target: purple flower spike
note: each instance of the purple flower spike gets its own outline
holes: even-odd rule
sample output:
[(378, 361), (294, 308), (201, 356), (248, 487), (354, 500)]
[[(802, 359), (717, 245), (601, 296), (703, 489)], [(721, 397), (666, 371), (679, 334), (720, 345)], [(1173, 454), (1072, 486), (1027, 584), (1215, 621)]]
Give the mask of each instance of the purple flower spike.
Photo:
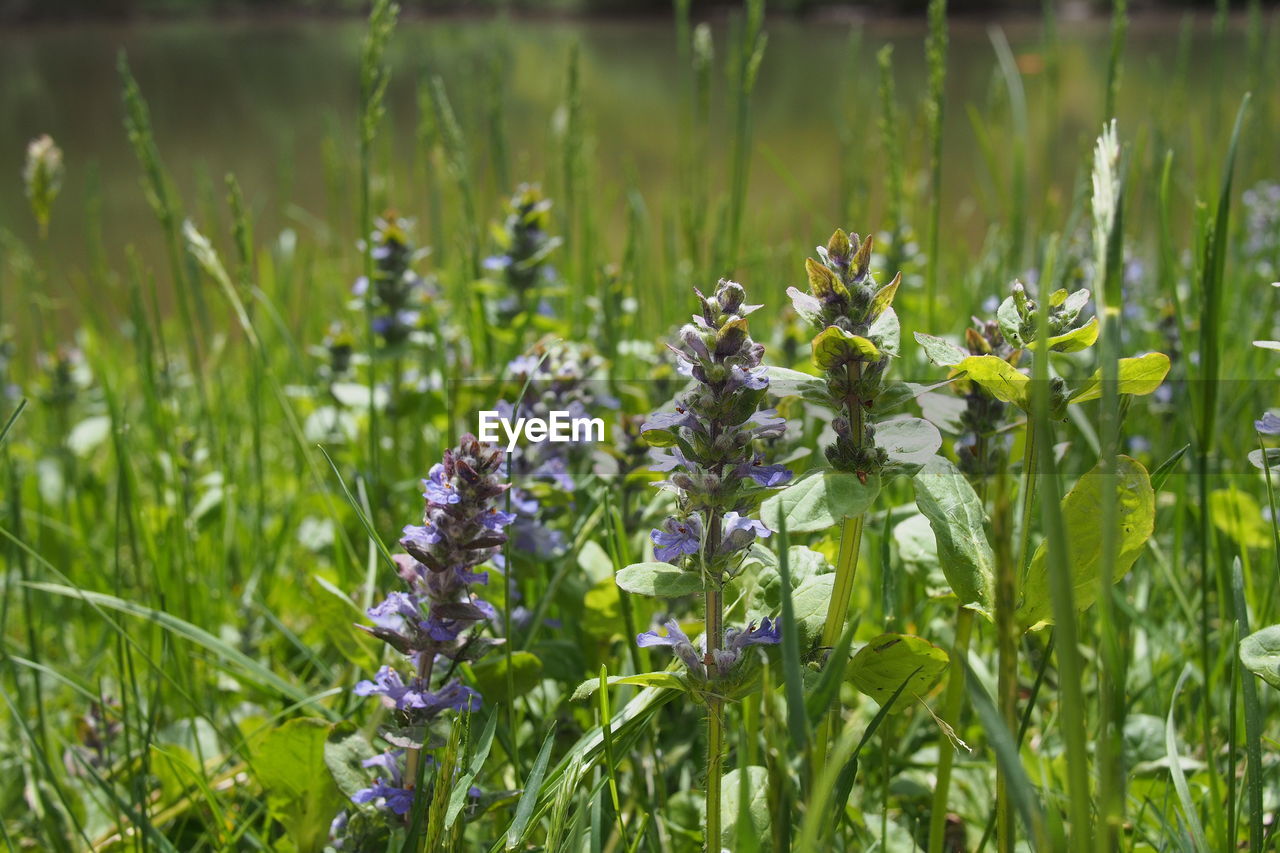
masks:
[(682, 519), (671, 516), (663, 522), (662, 527), (652, 531), (650, 537), (655, 546), (654, 553), (657, 559), (666, 562), (672, 562), (685, 555), (697, 554), (701, 546), (701, 524), (696, 515)]
[(415, 596), (401, 592), (391, 592), (384, 601), (368, 610), (367, 615), (377, 626), (393, 629), (399, 629), (403, 627), (406, 621), (420, 619), (421, 612), (419, 602)]

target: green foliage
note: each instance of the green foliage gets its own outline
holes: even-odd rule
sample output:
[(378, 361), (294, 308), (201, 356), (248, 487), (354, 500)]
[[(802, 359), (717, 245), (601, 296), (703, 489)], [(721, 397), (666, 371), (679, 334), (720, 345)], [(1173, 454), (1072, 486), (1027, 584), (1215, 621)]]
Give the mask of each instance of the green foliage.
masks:
[(1251, 672), (1261, 678), (1273, 687), (1280, 689), (1280, 625), (1274, 625), (1262, 629), (1246, 637), (1240, 642), (1239, 655), (1241, 663)]
[[(1089, 608), (1101, 591), (1100, 573), (1106, 561), (1103, 549), (1102, 529), (1097, 522), (1097, 514), (1103, 500), (1103, 489), (1114, 489), (1118, 535), (1114, 556), (1109, 562), (1112, 572), (1111, 583), (1116, 582), (1126, 574), (1141, 554), (1154, 529), (1155, 498), (1146, 469), (1138, 462), (1126, 456), (1118, 456), (1114, 474), (1109, 473), (1100, 465), (1085, 474), (1062, 500), (1062, 519), (1065, 529), (1074, 606), (1079, 610)], [(1038, 547), (1025, 571), (1022, 583), (1023, 596), (1017, 611), (1018, 623), (1025, 628), (1034, 628), (1052, 621), (1052, 589), (1048, 576), (1048, 542)]]
[(879, 477), (869, 476), (864, 483), (856, 474), (828, 469), (817, 469), (806, 474), (781, 491), (765, 500), (761, 507), (761, 518), (772, 527), (781, 518), (789, 532), (798, 533), (829, 530), (846, 519), (862, 514), (871, 505), (879, 491)]
[(253, 773), (266, 792), (266, 807), (285, 827), (297, 851), (318, 851), (323, 849), (327, 836), (327, 822), (342, 805), (343, 793), (328, 770), (326, 755), (331, 728), (327, 721), (313, 718), (297, 718), (267, 732), (252, 741)]
[(894, 710), (902, 710), (909, 704), (908, 700), (922, 699), (946, 670), (949, 662), (948, 653), (919, 637), (900, 634), (883, 634), (870, 641), (855, 654), (846, 666), (846, 678), (858, 689), (883, 705), (893, 703)]
[(682, 570), (668, 563), (654, 562), (630, 564), (618, 571), (616, 577), (616, 583), (618, 587), (630, 593), (652, 597), (669, 598), (692, 594), (702, 590), (703, 583), (699, 573)]
[(948, 461), (940, 459), (929, 463), (915, 477), (916, 504), (932, 528), (936, 542), (936, 553), (944, 575), (961, 604), (978, 612), (991, 619), (994, 606), (994, 581), (995, 559), (985, 531), (986, 514), (982, 502), (958, 469)]

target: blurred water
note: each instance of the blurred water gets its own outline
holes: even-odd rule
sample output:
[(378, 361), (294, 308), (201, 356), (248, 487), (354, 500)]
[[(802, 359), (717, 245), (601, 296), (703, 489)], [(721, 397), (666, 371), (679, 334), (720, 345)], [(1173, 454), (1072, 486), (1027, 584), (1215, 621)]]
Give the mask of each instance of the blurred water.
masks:
[[(137, 244), (150, 267), (164, 270), (158, 231), (140, 187), (140, 173), (122, 128), (116, 56), (125, 50), (149, 104), (158, 142), (188, 209), (222, 206), (224, 173), (236, 173), (260, 222), (260, 238), (290, 225), (305, 239), (323, 237), (325, 221), (343, 246), (356, 238), (354, 202), (355, 130), (361, 21), (299, 20), (264, 23), (159, 23), (124, 27), (78, 26), (0, 31), (0, 226), (34, 245), (36, 233), (22, 193), (20, 171), (26, 142), (50, 132), (64, 149), (68, 172), (45, 253), (57, 271), (51, 287), (57, 296), (89, 266), (88, 199), (98, 199), (108, 263), (122, 268), (125, 244)], [(563, 167), (556, 131), (571, 44), (580, 43), (593, 198), (607, 246), (620, 247), (625, 191), (637, 187), (658, 230), (683, 188), (677, 169), (687, 86), (670, 21), (406, 21), (396, 33), (392, 54), (395, 67), (384, 166), (393, 177), (383, 196), (405, 214), (422, 215), (426, 205), (414, 167), (417, 83), (431, 73), (443, 76), (482, 170), (482, 216), (496, 216), (499, 194), (490, 166), (485, 104), (494, 67), (505, 62), (504, 116), (513, 179), (543, 180), (555, 194)], [(856, 172), (851, 210), (854, 227), (881, 222), (883, 210), (875, 51), (885, 42), (895, 45), (896, 85), (911, 188), (923, 179), (923, 32), (915, 22), (873, 22), (860, 29), (853, 52), (849, 23), (769, 21), (769, 41), (755, 99), (753, 173), (745, 234), (764, 243), (794, 240), (807, 247), (845, 217), (839, 207), (842, 114), (851, 117)], [(1207, 27), (1199, 27), (1187, 89), (1174, 84), (1177, 20), (1136, 21), (1130, 35), (1119, 108), (1122, 130), (1146, 158), (1171, 146), (1193, 160), (1221, 141), (1249, 78), (1242, 27), (1233, 27), (1220, 67), (1211, 61)], [(1105, 21), (1062, 26), (1061, 92), (1051, 115), (1046, 107), (1040, 26), (1024, 18), (1004, 26), (1025, 76), (1031, 121), (1029, 198), (1034, 212), (1048, 199), (1069, 204), (1083, 154), (1100, 126), (1109, 34)], [(992, 135), (998, 170), (1008, 169), (1008, 120), (986, 22), (960, 21), (952, 27), (943, 211), (949, 239), (959, 235), (978, 247), (990, 224), (987, 211), (1007, 189), (990, 180), (975, 126)], [(723, 135), (729, 126), (723, 88), (728, 25), (716, 25), (716, 126)], [(721, 134), (713, 142), (712, 184), (720, 191), (727, 184), (729, 141)], [(326, 190), (325, 139), (344, 169), (337, 196)], [(1200, 164), (1179, 160), (1187, 174)]]

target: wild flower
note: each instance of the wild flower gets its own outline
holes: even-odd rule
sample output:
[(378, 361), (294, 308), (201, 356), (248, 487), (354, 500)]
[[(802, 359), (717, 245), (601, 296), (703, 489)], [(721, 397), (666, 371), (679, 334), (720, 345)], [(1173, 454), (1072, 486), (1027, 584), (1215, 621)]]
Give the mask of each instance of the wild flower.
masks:
[(42, 237), (46, 235), (50, 218), (52, 205), (61, 188), (64, 172), (62, 151), (48, 134), (35, 138), (28, 144), (23, 175), (26, 193)]
[(540, 187), (535, 184), (520, 184), (508, 201), (506, 217), (501, 225), (495, 229), (499, 251), (484, 260), (485, 270), (501, 276), (510, 293), (497, 303), (496, 312), (499, 319), (509, 319), (530, 310), (539, 311), (544, 307), (533, 302), (540, 287), (555, 280), (555, 270), (548, 262), (550, 257), (561, 244), (561, 238), (549, 235), (551, 201), (543, 197)]
[(699, 639), (697, 648), (673, 618), (664, 623), (667, 632), (665, 636), (653, 631), (642, 632), (637, 638), (637, 644), (641, 647), (670, 647), (685, 665), (690, 674), (698, 681), (705, 681), (711, 678), (727, 678), (733, 673), (747, 648), (757, 645), (775, 645), (781, 643), (781, 626), (777, 621), (764, 618), (759, 624), (752, 622), (743, 628), (731, 626), (724, 630), (724, 646), (713, 653), (709, 671), (706, 659), (705, 636)]
[[(598, 379), (606, 363), (589, 346), (560, 341), (537, 345), (509, 363), (507, 373), (521, 394), (517, 402), (499, 401), (497, 411), (506, 419), (527, 418), (549, 419), (552, 412), (564, 412), (570, 419), (596, 417), (602, 408), (617, 408), (617, 401), (603, 391)], [(573, 494), (577, 487), (573, 471), (589, 449), (585, 435), (580, 441), (532, 443), (511, 455), (512, 505), (517, 517), (512, 529), (512, 539), (516, 549), (540, 557), (550, 557), (564, 550), (564, 536), (546, 523), (547, 504)]]
[(642, 427), (644, 438), (655, 447), (653, 470), (669, 473), (663, 484), (677, 495), (677, 512), (651, 534), (661, 559), (700, 556), (707, 574), (714, 579), (732, 571), (756, 537), (769, 534), (765, 525), (744, 517), (756, 508), (764, 490), (782, 485), (791, 478), (783, 466), (766, 464), (753, 450), (753, 441), (782, 434), (786, 423), (771, 410), (759, 409), (770, 382), (762, 364), (763, 348), (749, 337), (746, 317), (761, 306), (746, 305), (744, 289), (738, 283), (722, 280), (711, 298), (697, 291), (702, 310), (678, 334), (679, 345), (670, 347), (679, 360), (679, 372), (695, 380), (690, 389), (676, 399), (673, 410), (654, 413)]
[(383, 735), (398, 747), (364, 762), (366, 767), (379, 769), (375, 783), (352, 797), (357, 805), (373, 804), (401, 818), (411, 810), (426, 729), (441, 713), (479, 710), (481, 695), (454, 678), (433, 687), (436, 659), (459, 661), (478, 659), (497, 642), (477, 637), (472, 629), (497, 615), (494, 608), (470, 590), (472, 584), (486, 584), (488, 577), (481, 567), (497, 558), (513, 516), (497, 507), (508, 487), (502, 475), (504, 452), (485, 445), (468, 433), (432, 467), (423, 482), (425, 505), (421, 524), (406, 526), (399, 544), (408, 552), (394, 557), (405, 590), (394, 591), (366, 612), (373, 625), (356, 626), (389, 645), (413, 666), (408, 676), (396, 665), (383, 666), (372, 679), (360, 681), (352, 691), (359, 696), (377, 696), (393, 714), (394, 726)]
[(413, 270), (413, 265), (426, 254), (428, 250), (415, 248), (409, 237), (410, 221), (399, 217), (394, 211), (389, 211), (376, 221), (376, 227), (370, 237), (374, 270), (371, 287), (369, 278), (362, 276), (353, 285), (352, 292), (373, 314), (373, 330), (388, 346), (402, 343), (421, 322), (423, 302), (430, 294), (427, 282)]
[(806, 294), (791, 286), (787, 291), (798, 314), (818, 332), (812, 343), (814, 361), (823, 372), (833, 408), (843, 411), (832, 421), (836, 440), (824, 450), (831, 466), (838, 470), (857, 473), (861, 479), (879, 472), (888, 460), (885, 451), (874, 444), (875, 431), (866, 415), (882, 391), (892, 345), (897, 343), (898, 323), (891, 304), (901, 280), (900, 274), (881, 289), (869, 269), (873, 242), (870, 236), (863, 239), (836, 229), (826, 247), (817, 247), (818, 260), (805, 259), (810, 291)]

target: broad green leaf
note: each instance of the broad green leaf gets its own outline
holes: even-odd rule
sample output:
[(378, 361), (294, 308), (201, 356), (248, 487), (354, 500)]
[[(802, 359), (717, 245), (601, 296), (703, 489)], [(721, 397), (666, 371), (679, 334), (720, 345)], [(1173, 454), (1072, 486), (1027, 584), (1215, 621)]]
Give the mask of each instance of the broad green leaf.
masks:
[(928, 692), (949, 665), (949, 658), (946, 652), (920, 637), (887, 632), (877, 637), (861, 648), (852, 658), (846, 668), (846, 675), (856, 688), (882, 704), (890, 700), (905, 681), (906, 686), (894, 704), (895, 711), (905, 707), (913, 700)]
[(1275, 688), (1280, 689), (1280, 624), (1261, 629), (1241, 640), (1239, 652), (1241, 663), (1249, 670)]
[(579, 625), (584, 633), (591, 637), (607, 641), (618, 633), (623, 627), (619, 588), (612, 578), (604, 578), (592, 586), (584, 595), (582, 613)]
[(958, 364), (970, 355), (968, 351), (960, 346), (942, 338), (916, 331), (914, 338), (924, 351), (929, 360), (938, 366), (953, 366)]
[[(1155, 391), (1163, 382), (1170, 369), (1170, 359), (1162, 353), (1154, 352), (1139, 357), (1118, 359), (1118, 394), (1146, 395)], [(1070, 397), (1069, 402), (1078, 403), (1099, 399), (1102, 395), (1102, 377), (1100, 369), (1080, 388)]]
[[(748, 617), (756, 619), (777, 614), (781, 609), (782, 579), (776, 558), (772, 564), (762, 566), (755, 572), (755, 582), (751, 589)], [(831, 567), (825, 556), (804, 546), (792, 546), (788, 548), (789, 570), (793, 592), (808, 577), (831, 571)]]
[(1265, 458), (1263, 449), (1252, 450), (1247, 457), (1250, 463), (1256, 468), (1263, 470), (1269, 468), (1273, 471), (1280, 470), (1280, 447), (1265, 448)]
[[(1155, 497), (1147, 471), (1141, 464), (1127, 456), (1117, 456), (1115, 477), (1105, 473), (1100, 465), (1084, 474), (1062, 501), (1063, 522), (1069, 547), (1068, 562), (1071, 569), (1074, 605), (1079, 611), (1088, 608), (1097, 598), (1102, 560), (1102, 528), (1098, 521), (1104, 488), (1115, 488), (1118, 537), (1111, 581), (1116, 582), (1127, 573), (1142, 551), (1153, 530), (1155, 509)], [(1047, 542), (1042, 542), (1034, 553), (1023, 579), (1023, 597), (1016, 614), (1019, 624), (1028, 629), (1052, 622), (1052, 608), (1048, 575)]]
[[(633, 675), (609, 676), (607, 680), (608, 686), (623, 685), (633, 685), (663, 689), (683, 690), (686, 686), (684, 681), (677, 673), (666, 671), (660, 671)], [(598, 677), (582, 682), (575, 690), (571, 697), (573, 701), (580, 701), (586, 699), (595, 694), (601, 685)]]
[[(1059, 335), (1050, 337), (1048, 341), (1048, 348), (1055, 352), (1067, 353), (1076, 352), (1086, 349), (1096, 343), (1099, 335), (1099, 326), (1096, 316), (1081, 326)], [(1027, 349), (1034, 351), (1040, 348), (1038, 340), (1027, 344)]]
[(812, 342), (813, 363), (820, 369), (827, 370), (855, 359), (862, 361), (877, 361), (881, 355), (878, 349), (869, 339), (853, 334), (836, 326), (829, 326), (816, 336)]
[(856, 474), (825, 468), (810, 471), (790, 485), (766, 500), (761, 507), (760, 518), (770, 529), (777, 529), (779, 513), (783, 515), (787, 530), (792, 533), (799, 533), (826, 530), (840, 523), (845, 519), (864, 513), (874, 500), (879, 490), (879, 478), (871, 475), (864, 484)]
[(617, 585), (628, 592), (640, 595), (662, 597), (677, 597), (694, 593), (702, 590), (703, 584), (699, 573), (680, 569), (668, 563), (658, 562), (634, 563), (618, 571), (616, 578)]
[[(507, 655), (503, 653), (494, 653), (471, 666), (476, 686), (486, 704), (512, 702), (513, 698), (508, 689), (508, 672)], [(511, 686), (517, 696), (526, 693), (538, 684), (542, 671), (541, 659), (529, 651), (513, 651), (510, 656)]]
[(368, 787), (368, 772), (361, 763), (376, 753), (367, 737), (350, 722), (342, 722), (332, 726), (326, 737), (324, 748), (324, 761), (338, 788), (349, 798), (358, 791)]
[(868, 329), (868, 336), (881, 354), (897, 357), (900, 351), (901, 337), (901, 326), (895, 311), (891, 308), (887, 308), (877, 316)]
[(893, 538), (902, 562), (914, 571), (928, 571), (938, 569), (939, 563), (936, 540), (932, 527), (926, 516), (917, 512), (893, 526)]
[(917, 506), (928, 519), (934, 531), (938, 560), (948, 581), (960, 602), (990, 619), (993, 612), (994, 554), (985, 532), (986, 516), (982, 502), (961, 472), (950, 461), (938, 459), (926, 465), (914, 479)]
[(1272, 543), (1271, 527), (1264, 519), (1260, 505), (1252, 495), (1235, 489), (1219, 489), (1210, 493), (1208, 497), (1209, 514), (1214, 526), (1244, 548), (1264, 548)]
[(1001, 303), (997, 310), (997, 322), (1001, 332), (1008, 343), (1015, 347), (1023, 347), (1025, 343), (1022, 338), (1021, 333), (1022, 319), (1013, 296), (1008, 296)]
[(823, 631), (829, 603), (833, 593), (834, 572), (808, 577), (793, 590), (792, 597), (793, 612), (801, 656), (805, 656), (821, 638)]
[(766, 374), (769, 380), (769, 391), (779, 397), (796, 396), (809, 402), (828, 403), (831, 395), (823, 378), (795, 370), (774, 366), (766, 366)]
[[(745, 780), (741, 769), (736, 768), (723, 776), (721, 786), (721, 810), (723, 822), (720, 846), (725, 849), (740, 850), (739, 831), (750, 834), (758, 843), (758, 849), (764, 853), (772, 850), (772, 825), (769, 798), (768, 770), (764, 767), (753, 765), (745, 768)], [(740, 818), (745, 816), (749, 825), (739, 827)], [(741, 798), (745, 787), (746, 801)]]
[(331, 726), (327, 721), (314, 718), (295, 718), (255, 739), (252, 744), (252, 771), (262, 787), (269, 811), (282, 823), (299, 851), (322, 851), (327, 839), (329, 822), (346, 800), (327, 768), (324, 754)]
[(886, 451), (890, 465), (904, 470), (911, 475), (922, 466), (934, 458), (942, 443), (941, 435), (934, 425), (922, 418), (904, 417), (875, 424), (875, 444)]
[(1030, 379), (1003, 359), (990, 355), (968, 356), (956, 365), (957, 370), (964, 371), (969, 379), (979, 384), (1000, 401), (1013, 404), (1026, 411), (1029, 405), (1030, 395)]

